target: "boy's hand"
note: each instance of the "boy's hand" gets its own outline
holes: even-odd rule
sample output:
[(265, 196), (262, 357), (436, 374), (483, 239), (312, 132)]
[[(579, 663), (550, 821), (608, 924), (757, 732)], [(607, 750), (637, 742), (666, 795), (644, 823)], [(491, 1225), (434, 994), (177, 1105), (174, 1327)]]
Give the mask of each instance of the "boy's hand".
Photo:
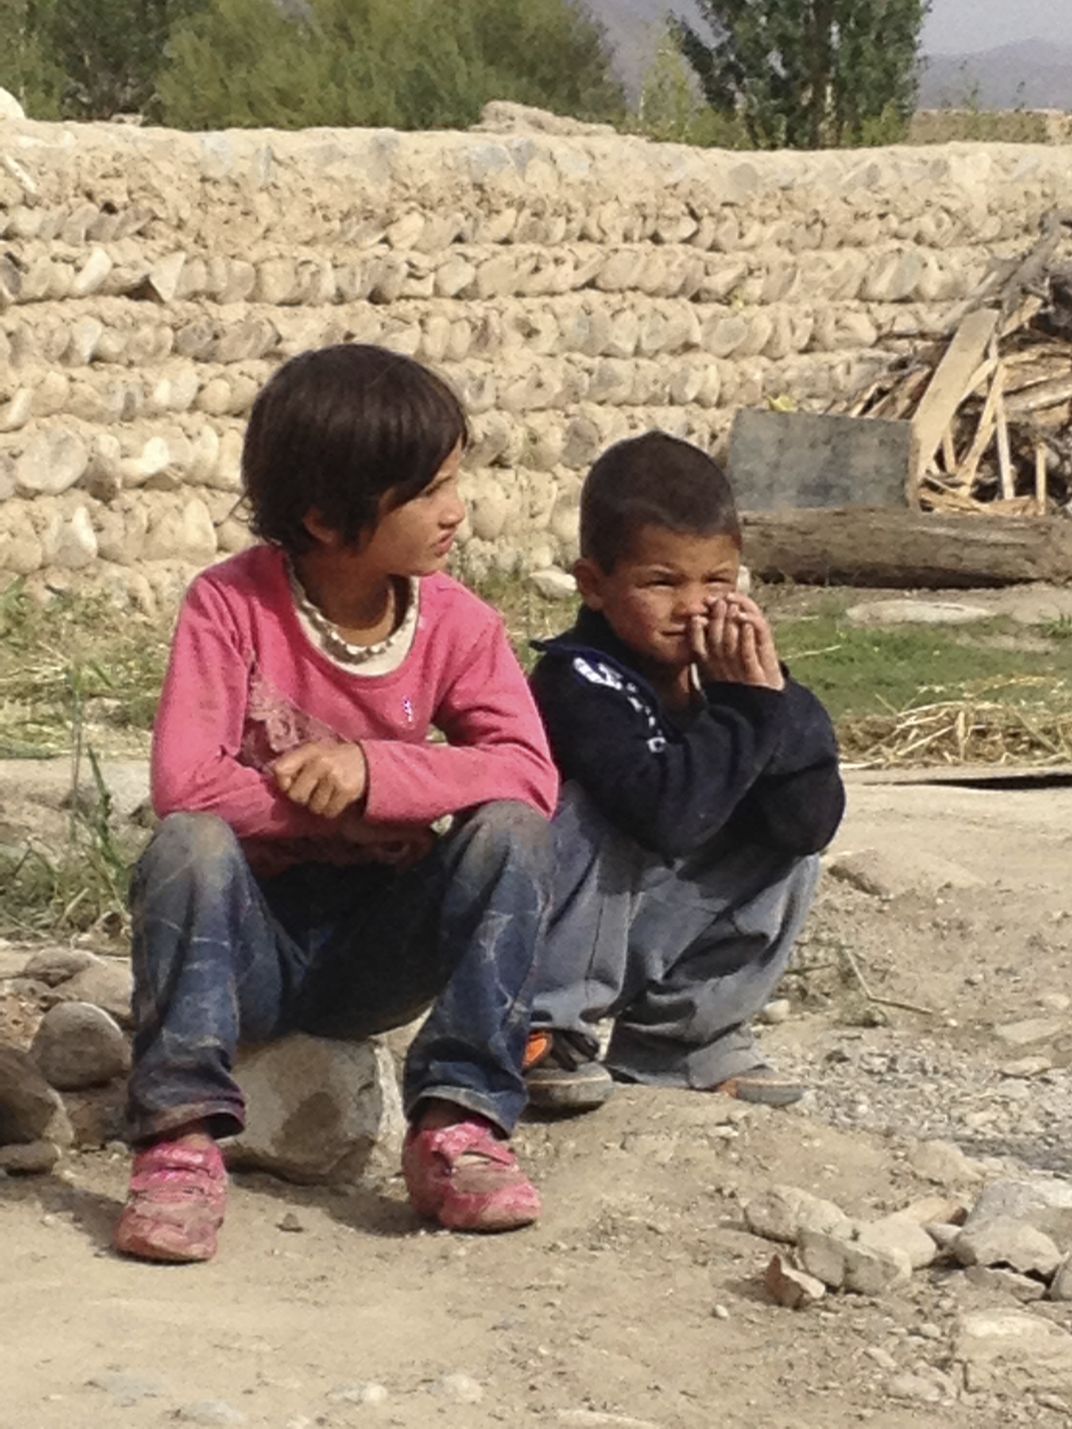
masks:
[(368, 783), (367, 761), (359, 743), (309, 742), (284, 754), (271, 765), (271, 772), (282, 792), (294, 802), (325, 818), (335, 819), (365, 799)]
[(701, 677), (704, 681), (736, 683), (782, 691), (785, 685), (770, 624), (756, 603), (738, 592), (710, 600), (707, 617), (693, 616), (690, 622), (690, 639)]

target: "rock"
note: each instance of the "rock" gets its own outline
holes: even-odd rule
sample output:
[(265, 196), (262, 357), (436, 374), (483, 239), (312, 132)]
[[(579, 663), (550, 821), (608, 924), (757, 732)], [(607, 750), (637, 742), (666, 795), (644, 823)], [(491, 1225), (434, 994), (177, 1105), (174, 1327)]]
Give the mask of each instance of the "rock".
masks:
[(575, 1429), (660, 1429), (651, 1421), (638, 1419), (631, 1416), (587, 1409), (569, 1409), (558, 1411), (557, 1420), (561, 1424), (575, 1426)]
[(529, 578), (531, 584), (543, 598), (554, 600), (574, 600), (577, 596), (577, 587), (574, 577), (556, 567), (533, 571)]
[(998, 1216), (964, 1228), (952, 1246), (953, 1257), (963, 1266), (1005, 1267), (1023, 1274), (1033, 1274), (1049, 1278), (1061, 1263), (1061, 1253), (1049, 1237), (1023, 1222), (1004, 1216)]
[(1029, 1079), (1044, 1074), (1053, 1068), (1053, 1060), (1049, 1055), (1041, 1054), (1030, 1055), (1007, 1063), (1000, 1067), (1000, 1074), (1006, 1078), (1019, 1079)]
[(1004, 1268), (994, 1268), (977, 1265), (966, 1267), (964, 1274), (967, 1281), (978, 1289), (1010, 1295), (1019, 1301), (1027, 1303), (1041, 1299), (1046, 1292), (1046, 1287), (1042, 1281)]
[(71, 432), (49, 429), (40, 432), (32, 438), (16, 462), (15, 473), (17, 488), (24, 496), (58, 495), (75, 485), (87, 470), (90, 456), (89, 449), (79, 436)]
[(914, 1372), (905, 1372), (892, 1377), (886, 1385), (886, 1391), (892, 1398), (914, 1402), (934, 1404), (953, 1400), (956, 1396), (956, 1388), (951, 1378), (932, 1366), (924, 1366)]
[(132, 1025), (131, 1001), (133, 986), (132, 972), (128, 961), (116, 959), (101, 959), (60, 984), (52, 993), (52, 1002), (75, 1002), (88, 1003), (106, 1012), (124, 1028)]
[(788, 1021), (791, 1015), (791, 1002), (787, 999), (783, 998), (774, 1000), (765, 1005), (761, 1011), (757, 1020), (763, 1024), (772, 1025), (778, 1025)]
[(900, 1217), (912, 1220), (921, 1225), (943, 1224), (955, 1227), (962, 1225), (968, 1217), (968, 1207), (963, 1201), (940, 1196), (928, 1196), (917, 1200), (895, 1214)]
[(879, 1221), (859, 1226), (857, 1242), (871, 1249), (892, 1254), (900, 1252), (907, 1256), (913, 1270), (922, 1269), (933, 1263), (937, 1254), (937, 1246), (931, 1236), (916, 1222), (905, 1216), (893, 1215)]
[(277, 1223), (277, 1228), (284, 1232), (295, 1233), (301, 1233), (305, 1231), (305, 1226), (297, 1215), (292, 1211), (287, 1211), (280, 1219)]
[(938, 1251), (944, 1255), (951, 1250), (953, 1244), (961, 1232), (962, 1227), (956, 1224), (948, 1223), (928, 1223), (923, 1227), (935, 1244)]
[(868, 1346), (864, 1351), (865, 1355), (880, 1368), (891, 1372), (897, 1369), (897, 1362), (889, 1352), (878, 1346)]
[(975, 1183), (982, 1178), (982, 1171), (955, 1144), (942, 1140), (930, 1140), (916, 1143), (907, 1158), (909, 1167), (921, 1178), (940, 1185)]
[(825, 1296), (825, 1287), (822, 1281), (797, 1269), (781, 1254), (776, 1253), (772, 1258), (765, 1273), (764, 1282), (767, 1291), (775, 1303), (794, 1310), (803, 1309), (818, 1302)]
[(31, 1049), (31, 1055), (51, 1085), (62, 1091), (102, 1085), (124, 1074), (130, 1067), (130, 1051), (124, 1034), (114, 1019), (96, 1005), (79, 1002), (64, 1002), (52, 1007), (41, 1021)]
[(364, 1406), (374, 1406), (386, 1403), (390, 1397), (387, 1388), (378, 1382), (369, 1381), (350, 1386), (344, 1386), (330, 1392), (327, 1397), (330, 1402), (346, 1403)]
[(226, 1148), (231, 1165), (264, 1170), (300, 1183), (352, 1183), (365, 1175), (395, 1170), (405, 1127), (397, 1081), (389, 1052), (377, 1041), (354, 1043), (296, 1034), (240, 1057), (235, 1074), (247, 1102), (247, 1126)]
[(0, 121), (17, 121), (26, 119), (25, 112), (21, 104), (8, 90), (0, 88)]
[(799, 1239), (798, 1247), (802, 1268), (832, 1289), (843, 1289), (870, 1296), (878, 1296), (909, 1282), (912, 1272), (911, 1261), (903, 1251), (890, 1252), (874, 1250), (860, 1244), (811, 1230), (803, 1230)]
[(443, 1375), (436, 1383), (436, 1391), (445, 1397), (462, 1403), (475, 1404), (483, 1401), (484, 1393), (482, 1386), (470, 1376), (461, 1372), (452, 1372)]
[(166, 1392), (161, 1382), (151, 1377), (126, 1371), (105, 1371), (91, 1377), (86, 1383), (90, 1387), (100, 1389), (113, 1396), (122, 1407), (130, 1407), (144, 1399), (160, 1397)]
[(1072, 1390), (1072, 1334), (1039, 1315), (1012, 1309), (990, 1309), (965, 1313), (958, 1321), (954, 1342), (954, 1358), (965, 1366), (966, 1385), (972, 1393), (999, 1387), (1003, 1395), (1017, 1395), (1029, 1389), (1065, 1392)]
[(35, 953), (23, 967), (21, 976), (45, 983), (48, 987), (54, 987), (88, 968), (101, 962), (95, 955), (85, 950), (72, 948), (48, 948)]
[(1041, 1176), (1030, 1179), (1003, 1178), (986, 1186), (977, 1199), (965, 1224), (965, 1229), (971, 1229), (998, 1218), (1006, 1218), (1025, 1223), (1063, 1245), (1072, 1242), (1072, 1183), (1055, 1177)]
[(1068, 1028), (1068, 1019), (1060, 1017), (1039, 1017), (1020, 1020), (996, 1026), (994, 1030), (996, 1038), (1007, 1045), (1019, 1047), (1050, 1040), (1059, 1036)]
[(173, 1417), (183, 1422), (206, 1426), (217, 1426), (238, 1425), (246, 1423), (246, 1415), (223, 1400), (206, 1400), (195, 1402), (180, 1408)]
[(742, 1211), (748, 1227), (755, 1234), (771, 1240), (795, 1243), (803, 1229), (849, 1236), (854, 1224), (841, 1209), (832, 1203), (793, 1186), (776, 1185), (748, 1202)]
[(1072, 1256), (1066, 1256), (1058, 1267), (1051, 1281), (1048, 1294), (1050, 1300), (1062, 1302), (1072, 1301)]
[(1072, 998), (1067, 994), (1056, 992), (1052, 992), (1041, 995), (1037, 1000), (1038, 1005), (1050, 1011), (1059, 1013), (1069, 1011), (1072, 1007)]
[(836, 856), (826, 865), (830, 876), (875, 897), (890, 899), (910, 895), (933, 897), (949, 888), (966, 889), (982, 886), (984, 881), (961, 866), (943, 859), (938, 855), (918, 853), (902, 848), (895, 853), (887, 849), (866, 849)]
[(34, 1061), (26, 1054), (12, 1047), (0, 1046), (0, 1144), (25, 1144), (46, 1140), (58, 1146), (71, 1145), (71, 1130), (59, 1096), (49, 1085)]
[(125, 1133), (126, 1099), (126, 1080), (118, 1079), (105, 1086), (65, 1092), (63, 1101), (72, 1129), (74, 1146), (80, 1149), (100, 1149), (113, 1142), (122, 1141)]
[(900, 599), (864, 602), (851, 607), (846, 612), (846, 619), (852, 624), (862, 627), (911, 624), (928, 625), (963, 625), (992, 619), (995, 612), (985, 607), (958, 602)]
[(36, 1140), (31, 1142), (0, 1146), (0, 1171), (12, 1174), (44, 1174), (52, 1170), (59, 1159), (60, 1149), (50, 1140)]
[(537, 133), (561, 136), (614, 136), (616, 131), (611, 125), (580, 120), (512, 101), (494, 100), (486, 103), (482, 108), (480, 121), (471, 127), (472, 131), (494, 134)]

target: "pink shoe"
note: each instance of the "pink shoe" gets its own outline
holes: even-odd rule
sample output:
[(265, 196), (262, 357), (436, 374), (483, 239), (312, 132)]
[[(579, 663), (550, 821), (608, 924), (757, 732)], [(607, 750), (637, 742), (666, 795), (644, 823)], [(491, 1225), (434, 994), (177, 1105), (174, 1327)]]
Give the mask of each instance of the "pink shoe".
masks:
[(537, 1221), (541, 1207), (539, 1195), (518, 1164), (508, 1145), (496, 1137), (486, 1122), (466, 1121), (441, 1128), (411, 1131), (405, 1143), (402, 1165), (410, 1200), (417, 1213), (453, 1231), (498, 1232), (522, 1227)]
[(133, 1164), (129, 1195), (116, 1229), (115, 1246), (120, 1253), (149, 1260), (176, 1263), (207, 1261), (216, 1253), (218, 1231), (224, 1217), (227, 1188), (227, 1173), (217, 1144), (205, 1135), (158, 1142), (136, 1154)]

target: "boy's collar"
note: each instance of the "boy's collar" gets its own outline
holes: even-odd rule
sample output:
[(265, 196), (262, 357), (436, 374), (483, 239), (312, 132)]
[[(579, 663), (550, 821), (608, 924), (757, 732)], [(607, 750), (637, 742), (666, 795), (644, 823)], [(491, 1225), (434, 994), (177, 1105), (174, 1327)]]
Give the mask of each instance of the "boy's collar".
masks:
[(617, 636), (610, 624), (602, 614), (582, 605), (572, 627), (558, 636), (543, 640), (532, 640), (531, 645), (539, 651), (597, 650), (609, 656), (622, 665), (635, 669), (636, 663), (636, 653)]

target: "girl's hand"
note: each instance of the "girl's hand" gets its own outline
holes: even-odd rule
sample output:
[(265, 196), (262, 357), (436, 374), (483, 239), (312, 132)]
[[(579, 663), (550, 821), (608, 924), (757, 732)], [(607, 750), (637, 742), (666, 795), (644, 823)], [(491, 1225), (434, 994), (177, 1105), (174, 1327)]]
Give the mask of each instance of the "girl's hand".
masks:
[(709, 600), (707, 617), (693, 616), (690, 622), (690, 642), (703, 681), (736, 683), (782, 691), (785, 685), (771, 628), (766, 618), (753, 600), (737, 592)]
[(367, 793), (368, 779), (367, 761), (359, 743), (309, 742), (284, 754), (270, 766), (272, 775), (281, 791), (294, 802), (325, 818), (337, 819), (356, 804), (362, 804)]

